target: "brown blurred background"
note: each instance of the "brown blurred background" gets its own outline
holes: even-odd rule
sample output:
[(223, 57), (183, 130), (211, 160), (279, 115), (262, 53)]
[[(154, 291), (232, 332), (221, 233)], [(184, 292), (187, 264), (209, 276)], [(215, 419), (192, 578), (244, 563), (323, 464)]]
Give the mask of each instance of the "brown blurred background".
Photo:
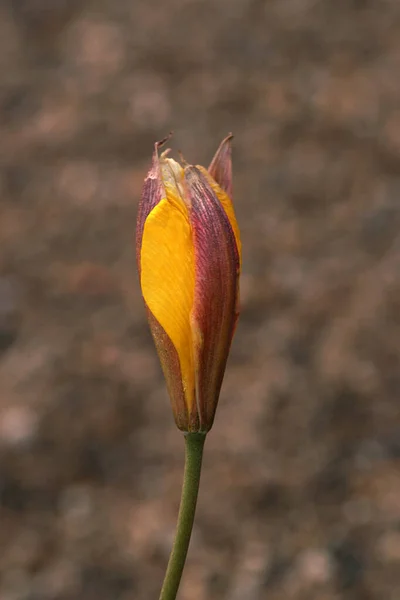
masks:
[(174, 129), (173, 147), (191, 162), (207, 164), (223, 136), (234, 131), (235, 202), (243, 240), (242, 314), (226, 375), (216, 421), (207, 443), (198, 514), (179, 600), (398, 600), (400, 593), (400, 9), (399, 0), (146, 0), (1, 0), (0, 5), (0, 503), (0, 600), (148, 600), (157, 599), (175, 527), (183, 462), (183, 437), (174, 427), (163, 380), (146, 323), (137, 280), (132, 240), (138, 200), (154, 142)]

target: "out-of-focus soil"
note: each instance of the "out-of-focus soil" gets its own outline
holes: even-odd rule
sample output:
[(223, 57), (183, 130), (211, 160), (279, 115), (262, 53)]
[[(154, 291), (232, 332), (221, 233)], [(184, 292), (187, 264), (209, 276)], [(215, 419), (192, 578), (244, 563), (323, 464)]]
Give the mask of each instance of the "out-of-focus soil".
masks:
[(183, 441), (173, 422), (164, 383), (147, 326), (137, 279), (132, 241), (138, 200), (154, 142), (174, 129), (173, 149), (182, 151), (188, 161), (206, 165), (223, 136), (234, 131), (234, 197), (243, 240), (242, 314), (230, 358), (215, 424), (208, 438), (196, 523), (180, 600), (398, 600), (400, 593), (400, 9), (399, 0), (172, 0), (168, 2), (115, 0), (2, 0), (0, 7), (0, 354), (0, 600), (148, 600), (157, 598), (175, 527), (182, 475)]

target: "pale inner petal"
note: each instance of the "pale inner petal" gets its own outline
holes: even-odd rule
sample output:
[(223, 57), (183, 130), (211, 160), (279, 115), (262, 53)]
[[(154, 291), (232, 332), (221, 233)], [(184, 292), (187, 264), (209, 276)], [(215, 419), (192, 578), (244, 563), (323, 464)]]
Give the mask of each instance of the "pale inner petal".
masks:
[(180, 164), (173, 159), (166, 158), (166, 154), (170, 151), (166, 150), (161, 156), (160, 160), (161, 172), (163, 183), (168, 199), (172, 204), (185, 205), (184, 180), (184, 171)]
[(194, 253), (191, 229), (188, 219), (186, 208), (173, 192), (172, 186), (166, 185), (167, 196), (151, 211), (146, 220), (144, 228), (141, 253), (141, 285), (144, 298), (149, 309), (170, 338), (177, 351), (179, 357), (185, 393), (190, 411), (194, 400), (194, 381), (193, 348), (189, 318), (193, 306), (194, 292)]

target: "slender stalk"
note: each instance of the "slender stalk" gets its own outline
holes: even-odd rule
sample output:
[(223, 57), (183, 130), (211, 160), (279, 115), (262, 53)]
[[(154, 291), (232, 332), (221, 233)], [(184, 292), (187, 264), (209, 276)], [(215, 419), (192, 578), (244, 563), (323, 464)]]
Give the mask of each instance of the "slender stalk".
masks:
[(175, 539), (170, 556), (164, 581), (159, 600), (175, 600), (177, 595), (189, 545), (194, 520), (199, 487), (203, 452), (204, 445), (206, 434), (198, 433), (187, 433), (185, 436), (185, 465), (182, 490), (181, 500), (178, 517)]

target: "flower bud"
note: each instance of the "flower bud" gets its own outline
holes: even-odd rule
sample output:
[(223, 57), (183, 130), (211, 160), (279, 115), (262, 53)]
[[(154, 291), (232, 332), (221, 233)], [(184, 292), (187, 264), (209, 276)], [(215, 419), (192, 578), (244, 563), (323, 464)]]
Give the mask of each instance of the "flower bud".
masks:
[(239, 231), (231, 199), (232, 190), (231, 135), (223, 140), (212, 161), (208, 170), (201, 166), (183, 165), (167, 157), (169, 149), (159, 156), (159, 148), (166, 140), (155, 145), (151, 168), (145, 180), (137, 219), (136, 249), (141, 288), (147, 310), (149, 323), (166, 380), (176, 425), (185, 432), (206, 432), (212, 427), (229, 351), (238, 316), (239, 278), (241, 263), (241, 247)]

